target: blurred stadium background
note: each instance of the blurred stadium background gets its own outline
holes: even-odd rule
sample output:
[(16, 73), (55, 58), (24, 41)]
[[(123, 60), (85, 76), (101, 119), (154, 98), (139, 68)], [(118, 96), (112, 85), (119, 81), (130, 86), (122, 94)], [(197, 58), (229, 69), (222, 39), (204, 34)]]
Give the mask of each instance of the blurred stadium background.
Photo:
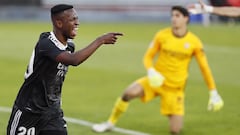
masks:
[[(49, 8), (58, 3), (68, 3), (73, 4), (78, 11), (79, 17), (81, 21), (94, 21), (103, 22), (108, 21), (112, 22), (121, 21), (169, 21), (169, 8), (173, 5), (182, 5), (186, 6), (190, 3), (194, 3), (198, 0), (60, 0), (0, 0), (0, 20), (20, 20), (43, 21), (49, 21)], [(232, 18), (210, 15), (195, 15), (191, 17), (191, 21), (197, 23), (209, 24), (209, 21), (214, 22), (235, 22), (239, 20), (239, 18)], [(205, 0), (206, 3), (217, 6), (240, 6), (240, 0)]]

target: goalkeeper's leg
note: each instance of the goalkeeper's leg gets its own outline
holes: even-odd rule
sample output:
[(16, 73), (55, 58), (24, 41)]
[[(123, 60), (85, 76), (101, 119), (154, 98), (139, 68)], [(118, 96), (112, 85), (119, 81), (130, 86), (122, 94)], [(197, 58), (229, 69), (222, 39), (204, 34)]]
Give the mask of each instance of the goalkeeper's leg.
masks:
[(128, 108), (130, 100), (135, 98), (137, 97), (141, 97), (143, 94), (143, 89), (139, 84), (135, 83), (131, 85), (126, 89), (126, 90), (121, 98), (118, 98), (112, 110), (112, 112), (107, 122), (101, 123), (102, 124), (97, 124), (93, 125), (92, 129), (96, 132), (104, 132), (112, 129), (119, 119), (120, 117)]
[(140, 84), (134, 83), (128, 87), (125, 91), (121, 98), (119, 98), (116, 102), (111, 114), (108, 120), (108, 122), (113, 123), (111, 124), (115, 125), (122, 113), (126, 112), (127, 109), (130, 101), (131, 99), (135, 99), (134, 98), (143, 96), (143, 90), (142, 86), (138, 85)]
[(179, 135), (182, 129), (183, 125), (183, 116), (179, 115), (169, 115), (168, 118), (169, 116), (170, 127), (170, 131), (172, 135)]
[(113, 123), (111, 124), (115, 125), (121, 115), (127, 110), (130, 100), (143, 95), (143, 90), (141, 86), (139, 84), (135, 83), (131, 85), (125, 90), (125, 91), (121, 98), (118, 98), (116, 102), (114, 108), (113, 106), (112, 112), (108, 120), (108, 122)]
[(112, 112), (108, 120), (108, 122), (114, 125), (115, 125), (122, 113), (123, 114), (128, 108), (129, 102), (127, 101), (122, 100), (122, 98), (118, 98), (112, 110)]

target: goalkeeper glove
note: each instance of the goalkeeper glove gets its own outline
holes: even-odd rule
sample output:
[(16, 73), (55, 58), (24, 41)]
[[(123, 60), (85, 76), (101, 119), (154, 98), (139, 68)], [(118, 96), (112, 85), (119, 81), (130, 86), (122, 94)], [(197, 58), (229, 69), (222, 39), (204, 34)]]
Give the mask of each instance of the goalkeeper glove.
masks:
[(208, 105), (208, 110), (211, 111), (215, 112), (218, 111), (223, 107), (224, 103), (217, 91), (218, 90), (212, 90), (208, 93), (210, 94)]
[(163, 75), (160, 74), (162, 73), (160, 73), (153, 68), (149, 68), (148, 71), (148, 77), (149, 83), (151, 87), (158, 87), (162, 85), (164, 80), (165, 79)]
[(192, 5), (191, 4), (188, 8), (188, 10), (191, 14), (195, 14), (208, 13), (212, 13), (213, 11), (213, 6), (210, 6), (203, 3), (199, 4), (197, 3)]

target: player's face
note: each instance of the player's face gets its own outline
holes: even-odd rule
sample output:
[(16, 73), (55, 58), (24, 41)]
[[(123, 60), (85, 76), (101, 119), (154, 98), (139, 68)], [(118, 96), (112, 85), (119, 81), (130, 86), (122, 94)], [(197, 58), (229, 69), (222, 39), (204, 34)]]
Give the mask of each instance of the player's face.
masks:
[(78, 26), (79, 24), (77, 12), (73, 9), (69, 9), (71, 10), (66, 10), (64, 14), (64, 17), (62, 21), (63, 21), (63, 25), (62, 30), (63, 34), (66, 38), (67, 39), (74, 39), (74, 38), (77, 34)]
[(188, 21), (188, 17), (184, 16), (182, 13), (177, 10), (173, 10), (172, 13), (171, 20), (173, 29), (174, 28), (180, 28), (187, 25)]

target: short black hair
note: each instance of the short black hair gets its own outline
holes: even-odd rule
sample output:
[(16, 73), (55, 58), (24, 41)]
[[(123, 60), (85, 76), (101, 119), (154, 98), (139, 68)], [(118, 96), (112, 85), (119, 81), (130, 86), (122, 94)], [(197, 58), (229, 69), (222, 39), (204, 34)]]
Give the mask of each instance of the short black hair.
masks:
[(69, 9), (72, 9), (74, 7), (72, 5), (64, 4), (60, 4), (53, 6), (51, 9), (51, 15), (55, 15)]
[(173, 6), (172, 8), (172, 12), (174, 10), (176, 10), (182, 13), (183, 15), (183, 16), (187, 17), (185, 16), (189, 17), (189, 13), (187, 9), (181, 6)]

